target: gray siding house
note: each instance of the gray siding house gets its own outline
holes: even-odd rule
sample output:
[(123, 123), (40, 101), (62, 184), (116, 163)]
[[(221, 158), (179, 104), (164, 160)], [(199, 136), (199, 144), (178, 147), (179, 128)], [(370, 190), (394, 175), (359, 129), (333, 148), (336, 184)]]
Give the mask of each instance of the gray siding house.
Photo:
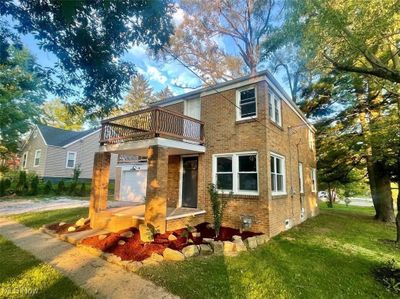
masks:
[[(21, 169), (31, 172), (35, 172), (41, 178), (53, 180), (67, 179), (72, 177), (74, 168), (79, 166), (81, 170), (80, 179), (91, 179), (92, 177), (94, 156), (95, 152), (99, 151), (100, 129), (92, 129), (78, 132), (65, 130), (43, 125), (36, 125), (33, 129), (21, 150), (21, 160), (20, 165)], [(115, 166), (117, 162), (117, 155), (113, 155), (111, 158), (112, 167), (110, 169), (110, 179), (114, 180), (115, 176)]]

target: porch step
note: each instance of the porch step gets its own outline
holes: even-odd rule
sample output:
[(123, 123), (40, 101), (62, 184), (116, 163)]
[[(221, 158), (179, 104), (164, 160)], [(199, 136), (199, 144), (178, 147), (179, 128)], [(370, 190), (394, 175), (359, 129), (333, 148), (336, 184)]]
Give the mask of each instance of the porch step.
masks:
[(100, 212), (93, 215), (91, 223), (91, 227), (95, 229), (103, 229), (107, 230), (111, 232), (117, 232), (124, 229), (131, 227), (137, 227), (145, 221), (134, 216), (124, 215), (113, 215), (108, 212)]

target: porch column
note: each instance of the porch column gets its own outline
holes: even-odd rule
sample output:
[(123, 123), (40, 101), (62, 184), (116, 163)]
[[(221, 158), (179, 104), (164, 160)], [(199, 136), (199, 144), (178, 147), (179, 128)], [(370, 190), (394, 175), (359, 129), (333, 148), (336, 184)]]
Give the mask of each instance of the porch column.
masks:
[(152, 224), (160, 233), (164, 233), (166, 229), (167, 198), (168, 178), (168, 148), (157, 146), (152, 146), (148, 148), (147, 155), (148, 160), (147, 181), (145, 215), (145, 224)]
[(91, 219), (95, 212), (106, 209), (107, 205), (108, 190), (110, 165), (111, 153), (107, 152), (96, 152), (94, 157), (94, 161), (92, 177), (91, 191), (89, 209), (89, 216)]

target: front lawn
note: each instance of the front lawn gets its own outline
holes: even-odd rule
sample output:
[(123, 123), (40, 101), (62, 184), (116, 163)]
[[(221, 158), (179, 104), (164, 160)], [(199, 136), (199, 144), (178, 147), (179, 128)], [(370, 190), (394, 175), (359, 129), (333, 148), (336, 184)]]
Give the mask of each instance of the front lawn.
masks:
[(16, 246), (11, 242), (0, 236), (0, 250), (1, 254), (0, 265), (0, 298), (91, 298), (83, 289), (76, 286), (69, 278), (65, 277), (59, 272), (49, 265), (39, 261), (30, 254)]
[(274, 238), (250, 253), (246, 252), (237, 257), (219, 257), (199, 258), (184, 262), (163, 264), (159, 267), (145, 267), (140, 270), (139, 274), (183, 298), (367, 298), (387, 298), (396, 297), (375, 281), (371, 273), (372, 269), (381, 262), (385, 262), (393, 258), (400, 263), (400, 251), (391, 244), (384, 243), (379, 239), (393, 239), (395, 235), (395, 226), (375, 222), (372, 218), (373, 208), (338, 206), (333, 209), (322, 208), (321, 215), (307, 221), (301, 225)]
[(36, 228), (40, 228), (42, 225), (56, 223), (60, 222), (73, 223), (77, 220), (83, 217), (86, 218), (88, 215), (88, 207), (81, 207), (79, 208), (75, 208), (54, 210), (38, 212), (32, 212), (14, 215), (10, 216), (10, 218), (19, 222), (29, 227)]

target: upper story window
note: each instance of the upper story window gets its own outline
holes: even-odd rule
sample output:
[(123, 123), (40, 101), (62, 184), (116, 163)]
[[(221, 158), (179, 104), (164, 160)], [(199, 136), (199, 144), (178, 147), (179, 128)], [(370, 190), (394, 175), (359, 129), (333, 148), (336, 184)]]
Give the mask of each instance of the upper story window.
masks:
[(282, 124), (281, 105), (281, 99), (273, 93), (269, 93), (269, 116), (271, 120), (272, 121), (278, 125), (281, 126)]
[(68, 151), (67, 154), (66, 164), (66, 168), (75, 168), (76, 160), (77, 153), (75, 152)]
[(308, 130), (308, 132), (309, 148), (312, 150), (316, 149), (315, 148), (315, 140), (314, 133), (310, 130)]
[(303, 169), (303, 165), (300, 161), (298, 164), (299, 186), (300, 193), (304, 193), (304, 182)]
[(236, 119), (239, 120), (251, 119), (257, 116), (257, 99), (255, 87), (247, 88), (247, 89), (238, 90), (236, 94), (237, 115)]
[(258, 170), (257, 153), (251, 152), (253, 153), (238, 153), (218, 155), (214, 155), (213, 160), (213, 181), (216, 185), (219, 191), (228, 192), (233, 192), (234, 194), (251, 195), (258, 195)]
[(311, 168), (311, 190), (312, 192), (316, 192), (317, 190), (317, 175), (316, 170), (315, 168)]
[(281, 195), (286, 194), (286, 190), (285, 167), (285, 159), (284, 157), (277, 154), (271, 153), (270, 161), (271, 181), (271, 187), (272, 195)]
[(26, 168), (27, 166), (28, 152), (26, 152), (23, 154), (22, 163), (22, 168)]
[(40, 150), (36, 150), (35, 153), (34, 163), (34, 167), (38, 167), (40, 164), (41, 154), (41, 150), (39, 149)]

